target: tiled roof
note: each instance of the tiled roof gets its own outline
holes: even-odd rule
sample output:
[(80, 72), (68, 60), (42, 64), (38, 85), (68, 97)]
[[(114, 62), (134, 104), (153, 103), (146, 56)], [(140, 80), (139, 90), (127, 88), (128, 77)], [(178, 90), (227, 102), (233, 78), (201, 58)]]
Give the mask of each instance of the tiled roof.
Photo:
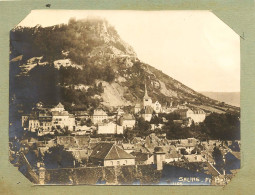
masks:
[(193, 114), (205, 114), (205, 112), (201, 109), (195, 108), (197, 109), (193, 109), (191, 110), (195, 113)]
[(107, 114), (104, 110), (100, 109), (96, 109), (96, 111), (95, 109), (93, 115), (95, 116), (99, 115), (97, 116), (107, 116)]
[(177, 109), (176, 112), (186, 112), (191, 109), (186, 109), (188, 108), (184, 109)]
[(55, 111), (53, 111), (52, 114), (54, 116), (67, 116), (70, 114), (66, 111), (61, 112)]
[(64, 108), (64, 107), (59, 101), (59, 104), (54, 108)]
[(132, 152), (131, 154), (135, 156), (135, 160), (138, 161), (145, 161), (149, 159), (147, 158), (152, 156), (152, 154), (151, 154), (139, 152)]
[(133, 155), (129, 154), (122, 149), (112, 143), (100, 143), (95, 147), (90, 156), (90, 157), (100, 159), (109, 160), (126, 159), (131, 159), (136, 158)]
[(134, 149), (134, 144), (127, 143), (123, 143), (122, 145), (123, 149)]
[(90, 115), (85, 111), (74, 111), (73, 114), (77, 116), (85, 116)]

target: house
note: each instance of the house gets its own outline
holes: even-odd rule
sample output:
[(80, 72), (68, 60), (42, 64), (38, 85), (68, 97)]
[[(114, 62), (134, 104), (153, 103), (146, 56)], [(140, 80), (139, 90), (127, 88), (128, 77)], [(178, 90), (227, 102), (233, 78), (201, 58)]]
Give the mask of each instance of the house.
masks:
[(153, 131), (157, 129), (162, 129), (163, 125), (164, 124), (151, 124), (151, 130), (153, 130)]
[(136, 164), (141, 165), (155, 164), (154, 163), (154, 158), (153, 154), (147, 153), (137, 152), (133, 152), (131, 153), (134, 157), (135, 155), (135, 160)]
[(95, 146), (89, 158), (90, 162), (91, 162), (96, 165), (101, 166), (116, 166), (131, 165), (135, 165), (135, 157), (132, 155), (124, 151), (124, 150), (112, 143), (100, 143), (96, 146)]
[(124, 129), (130, 128), (134, 128), (135, 126), (136, 121), (134, 116), (131, 114), (125, 114), (121, 117), (120, 118), (120, 125), (123, 126)]
[(65, 148), (70, 149), (77, 148), (81, 149), (88, 148), (89, 146), (90, 138), (87, 136), (57, 136), (56, 141), (57, 144), (59, 145), (63, 145), (64, 147)]
[(150, 106), (146, 106), (145, 108), (141, 110), (141, 115), (144, 119), (146, 121), (151, 121), (152, 117), (154, 113), (154, 109)]
[(56, 111), (57, 112), (61, 112), (65, 111), (64, 107), (59, 101), (59, 104), (50, 110), (53, 112)]
[(179, 153), (183, 153), (189, 155), (187, 154), (191, 154), (191, 152), (195, 149), (198, 144), (198, 141), (194, 138), (186, 138), (188, 139), (183, 139), (179, 140), (177, 144), (176, 143), (176, 147), (179, 152)]
[(194, 122), (195, 123), (199, 123), (204, 121), (206, 117), (206, 113), (203, 110), (199, 109), (191, 109), (187, 108), (185, 109), (179, 109), (175, 111), (180, 115), (180, 116), (182, 120), (184, 119), (191, 118)]
[(134, 137), (131, 141), (132, 144), (143, 143), (146, 141), (141, 137)]
[(71, 131), (75, 130), (75, 119), (74, 115), (69, 114), (67, 111), (63, 110), (64, 111), (52, 111), (52, 126), (56, 128), (62, 128), (67, 127), (68, 129), (69, 130), (73, 130)]
[(193, 109), (193, 113), (195, 113), (189, 117), (195, 122), (193, 123), (199, 123), (204, 121), (206, 117), (206, 113), (201, 109)]
[(28, 126), (29, 119), (29, 115), (23, 115), (22, 118), (22, 127), (25, 128)]
[(29, 126), (28, 127), (29, 131), (33, 132), (37, 132), (35, 131), (40, 127), (40, 123), (36, 116), (31, 116), (29, 119)]
[(206, 162), (206, 159), (204, 158), (203, 157), (201, 154), (192, 154), (188, 155), (184, 155), (184, 156), (188, 161), (189, 162)]
[(117, 120), (121, 119), (119, 118), (121, 117), (126, 113), (122, 110), (123, 109), (118, 108), (117, 113)]
[(134, 152), (135, 146), (134, 144), (126, 143), (122, 143), (122, 148), (123, 148), (125, 152), (130, 153)]
[(165, 160), (166, 163), (175, 162), (182, 161), (181, 157), (183, 156), (180, 154), (175, 150), (170, 150), (169, 153), (166, 153)]
[(153, 104), (153, 108), (156, 113), (160, 113), (162, 111), (161, 108), (161, 104), (157, 101)]
[(92, 122), (95, 124), (102, 123), (107, 120), (108, 120), (108, 116), (106, 112), (101, 109), (95, 109), (92, 117)]
[(123, 134), (123, 127), (118, 125), (118, 124), (111, 122), (103, 124), (98, 124), (98, 129), (97, 133), (100, 134)]
[(37, 132), (38, 130), (38, 135), (42, 135), (50, 133), (52, 131), (52, 127), (57, 128), (63, 128), (67, 127), (70, 130), (74, 130), (75, 126), (75, 120), (74, 116), (65, 111), (64, 106), (60, 103), (55, 107), (51, 109), (47, 108), (43, 108), (41, 103), (38, 103), (36, 109), (35, 107), (30, 115), (24, 115), (22, 118), (23, 127), (26, 128), (28, 125), (28, 130), (33, 132)]
[(38, 118), (40, 123), (40, 129), (44, 131), (51, 131), (52, 127), (52, 116), (50, 112), (41, 112), (38, 114)]
[(187, 108), (188, 109), (179, 109), (175, 111), (175, 112), (179, 114), (181, 119), (185, 119), (191, 116), (192, 114), (193, 116), (193, 111), (192, 110)]
[(90, 135), (93, 131), (93, 127), (89, 127), (84, 125), (85, 126), (76, 126), (75, 130), (76, 131), (71, 134), (73, 135)]
[(81, 125), (82, 123), (80, 122), (85, 121), (89, 119), (90, 119), (90, 115), (85, 111), (74, 111), (71, 113), (75, 116), (75, 120), (77, 125)]
[(138, 102), (136, 105), (135, 103), (134, 112), (136, 114), (140, 113), (141, 109), (141, 106)]

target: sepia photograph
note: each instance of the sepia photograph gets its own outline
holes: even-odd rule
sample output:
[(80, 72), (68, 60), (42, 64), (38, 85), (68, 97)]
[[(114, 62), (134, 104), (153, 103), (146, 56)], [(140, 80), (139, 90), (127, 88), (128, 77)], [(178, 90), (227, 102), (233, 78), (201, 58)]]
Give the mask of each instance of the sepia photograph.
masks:
[(171, 11), (67, 10), (42, 9), (32, 11), (10, 31), (9, 66), (9, 162), (34, 185), (166, 185), (173, 186), (192, 185), (223, 186), (228, 184), (240, 169), (241, 160), (240, 117), (240, 36), (214, 14), (210, 11), (188, 10)]

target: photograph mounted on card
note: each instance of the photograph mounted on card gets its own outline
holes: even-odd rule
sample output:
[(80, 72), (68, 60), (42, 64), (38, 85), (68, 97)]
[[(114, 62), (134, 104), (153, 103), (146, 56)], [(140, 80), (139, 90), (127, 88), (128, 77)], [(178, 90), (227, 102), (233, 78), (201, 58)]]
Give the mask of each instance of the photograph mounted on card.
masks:
[(230, 182), (240, 168), (240, 36), (210, 11), (136, 11), (70, 10), (32, 10), (17, 26), (10, 31), (9, 114), (9, 160), (32, 184), (47, 185), (210, 185), (225, 185)]

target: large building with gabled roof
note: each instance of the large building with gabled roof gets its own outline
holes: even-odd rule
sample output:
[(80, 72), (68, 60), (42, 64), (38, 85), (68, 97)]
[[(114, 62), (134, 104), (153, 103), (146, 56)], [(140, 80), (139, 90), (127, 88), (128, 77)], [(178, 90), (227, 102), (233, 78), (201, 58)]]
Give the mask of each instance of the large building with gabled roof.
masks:
[(96, 146), (95, 146), (89, 158), (92, 163), (99, 166), (116, 166), (131, 165), (135, 165), (135, 157), (132, 155), (124, 151), (124, 150), (117, 146), (113, 143), (100, 143)]

